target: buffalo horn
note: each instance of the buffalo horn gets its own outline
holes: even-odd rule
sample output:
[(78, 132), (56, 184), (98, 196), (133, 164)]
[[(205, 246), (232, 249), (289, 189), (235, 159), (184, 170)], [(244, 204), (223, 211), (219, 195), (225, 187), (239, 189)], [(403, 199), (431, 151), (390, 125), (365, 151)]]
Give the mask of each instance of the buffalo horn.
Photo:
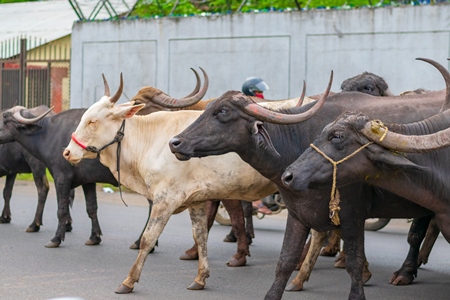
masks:
[(21, 115), (20, 112), (21, 111), (27, 108), (21, 107), (16, 107), (14, 110), (13, 117), (14, 119), (23, 124), (31, 124), (36, 122), (40, 120), (46, 116), (46, 115), (52, 111), (53, 107), (48, 110), (42, 114), (34, 118), (26, 118)]
[(195, 89), (188, 95), (182, 98), (187, 98), (193, 96), (197, 93), (199, 92), (200, 88), (200, 84), (201, 84), (199, 75), (198, 74), (196, 70), (192, 68), (190, 68), (194, 73), (196, 77), (196, 83), (197, 81)]
[(446, 86), (446, 94), (444, 103), (441, 108), (440, 112), (441, 112), (449, 108), (450, 104), (450, 74), (448, 70), (440, 64), (430, 59), (424, 58), (416, 58), (416, 60), (421, 60), (426, 62), (432, 65), (436, 68), (437, 68), (444, 78)]
[(306, 83), (304, 79), (303, 81), (303, 88), (301, 96), (297, 104), (295, 105), (297, 106), (301, 106), (304, 100), (304, 99), (306, 92)]
[(400, 152), (411, 153), (418, 153), (441, 149), (450, 145), (450, 128), (445, 129), (432, 134), (424, 135), (404, 135), (388, 131), (386, 134), (386, 128), (382, 126), (376, 121), (370, 121), (365, 124), (365, 126), (359, 131), (370, 140), (386, 148)]
[(209, 83), (209, 79), (206, 72), (200, 67), (200, 68), (204, 75), (205, 81), (202, 87), (199, 92), (194, 95), (189, 97), (181, 98), (182, 99), (172, 97), (165, 94), (160, 94), (154, 97), (154, 102), (165, 107), (170, 108), (181, 108), (191, 106), (197, 103), (203, 98), (207, 91)]
[(284, 124), (292, 124), (301, 122), (306, 120), (311, 117), (322, 107), (325, 102), (331, 88), (333, 77), (333, 71), (331, 71), (329, 83), (327, 88), (325, 92), (312, 108), (311, 107), (308, 111), (297, 114), (284, 114), (267, 109), (260, 106), (255, 103), (251, 103), (245, 106), (244, 109), (246, 113), (260, 120), (265, 121), (271, 123), (283, 125)]

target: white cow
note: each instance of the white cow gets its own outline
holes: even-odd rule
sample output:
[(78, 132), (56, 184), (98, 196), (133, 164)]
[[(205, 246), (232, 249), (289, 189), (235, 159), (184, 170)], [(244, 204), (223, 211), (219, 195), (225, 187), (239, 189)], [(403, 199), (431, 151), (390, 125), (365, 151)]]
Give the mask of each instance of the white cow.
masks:
[[(122, 285), (116, 290), (117, 294), (131, 292), (139, 279), (144, 262), (149, 252), (154, 246), (164, 227), (172, 214), (180, 212), (188, 208), (192, 222), (194, 238), (199, 248), (198, 275), (188, 289), (202, 289), (209, 274), (206, 245), (207, 237), (205, 210), (205, 201), (211, 199), (230, 199), (257, 200), (277, 191), (276, 186), (244, 162), (234, 153), (225, 156), (196, 159), (186, 162), (178, 161), (168, 148), (168, 141), (175, 135), (182, 131), (203, 113), (199, 111), (159, 112), (146, 116), (134, 116), (144, 105), (133, 105), (133, 102), (115, 105), (122, 92), (118, 93), (112, 97), (104, 96), (86, 111), (73, 135), (72, 140), (64, 152), (64, 158), (73, 163), (77, 163), (83, 158), (95, 158), (98, 154), (85, 150), (85, 145), (100, 148), (113, 140), (122, 123), (126, 119), (123, 139), (121, 143), (120, 170), (121, 184), (153, 200), (152, 212), (141, 241), (141, 247), (136, 261)], [(105, 166), (109, 167), (114, 176), (118, 178), (116, 150), (117, 143), (106, 148), (100, 152), (100, 160)]]

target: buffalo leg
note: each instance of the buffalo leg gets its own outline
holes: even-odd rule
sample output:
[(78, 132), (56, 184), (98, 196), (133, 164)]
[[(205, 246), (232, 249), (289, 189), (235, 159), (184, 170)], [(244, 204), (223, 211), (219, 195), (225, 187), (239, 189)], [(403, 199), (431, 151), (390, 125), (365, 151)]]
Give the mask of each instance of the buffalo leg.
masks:
[(363, 275), (363, 271), (365, 262), (364, 237), (364, 220), (356, 220), (349, 226), (343, 227), (343, 222), (341, 218), (341, 223), (342, 237), (344, 241), (344, 250), (346, 254), (346, 269), (351, 279), (351, 290), (348, 299), (365, 299), (363, 284), (364, 284)]
[(12, 191), (13, 187), (17, 174), (11, 174), (6, 176), (5, 185), (3, 190), (4, 206), (2, 213), (0, 217), (0, 223), (10, 223), (11, 219), (10, 200), (12, 195)]
[(49, 190), (49, 184), (45, 172), (45, 168), (33, 172), (33, 176), (38, 195), (38, 202), (37, 209), (35, 215), (34, 221), (30, 224), (26, 231), (29, 232), (35, 232), (39, 231), (41, 225), (43, 225), (43, 213), (47, 197)]
[(271, 287), (267, 293), (264, 299), (281, 299), (284, 290), (291, 275), (299, 261), (302, 252), (306, 241), (309, 234), (310, 228), (305, 226), (297, 219), (288, 213), (286, 228), (283, 241), (281, 253), (277, 265), (276, 270), (275, 279)]
[(426, 233), (424, 241), (421, 248), (419, 252), (418, 261), (418, 266), (419, 268), (422, 264), (426, 264), (427, 262), (433, 246), (440, 232), (440, 230), (437, 225), (434, 216), (431, 220)]
[[(243, 208), (241, 203), (239, 203), (243, 201), (229, 200), (222, 200), (222, 202), (229, 213), (233, 230), (237, 239), (237, 252), (228, 260), (226, 264), (231, 267), (244, 266), (246, 263), (246, 255), (250, 256), (249, 247), (245, 230), (245, 224)], [(251, 206), (251, 202), (249, 202)]]
[(389, 282), (394, 285), (407, 285), (411, 283), (417, 275), (418, 263), (418, 258), (420, 246), (424, 238), (429, 224), (432, 217), (432, 215), (419, 218), (415, 218), (412, 223), (410, 229), (408, 233), (408, 242), (410, 246), (409, 251), (405, 260), (403, 264), (400, 269), (395, 272), (392, 276)]
[(96, 183), (89, 183), (82, 186), (85, 197), (87, 214), (91, 220), (91, 235), (89, 239), (85, 243), (85, 245), (96, 245), (100, 244), (101, 240), (101, 236), (102, 234), (99, 223), (97, 213), (98, 208), (96, 192)]
[[(245, 230), (248, 244), (251, 245), (253, 237), (254, 238), (255, 237), (253, 223), (253, 207), (251, 203), (252, 202), (244, 201), (240, 201), (242, 208), (244, 212), (245, 226)], [(234, 229), (232, 227), (229, 234), (227, 234), (223, 241), (226, 242), (235, 242), (237, 241), (237, 237), (234, 233)]]
[(54, 174), (55, 181), (55, 185), (57, 196), (57, 202), (58, 206), (57, 210), (58, 222), (58, 227), (55, 236), (51, 240), (51, 241), (44, 245), (48, 248), (53, 248), (58, 247), (65, 238), (66, 226), (70, 221), (69, 207), (70, 199), (69, 200), (70, 192), (70, 188), (69, 183), (64, 182), (60, 182)]

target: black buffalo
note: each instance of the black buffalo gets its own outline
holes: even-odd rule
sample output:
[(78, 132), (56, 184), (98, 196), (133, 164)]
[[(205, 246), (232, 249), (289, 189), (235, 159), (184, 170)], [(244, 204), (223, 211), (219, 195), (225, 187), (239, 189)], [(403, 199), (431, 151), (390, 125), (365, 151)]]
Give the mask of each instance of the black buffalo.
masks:
[[(280, 299), (289, 278), (296, 265), (310, 229), (325, 231), (335, 228), (329, 217), (329, 199), (330, 191), (292, 191), (283, 185), (281, 177), (286, 168), (306, 150), (324, 126), (349, 108), (366, 112), (372, 116), (400, 122), (409, 122), (425, 118), (436, 113), (442, 105), (446, 91), (433, 92), (423, 95), (415, 95), (404, 97), (384, 97), (376, 99), (372, 96), (361, 93), (349, 92), (338, 93), (330, 97), (321, 110), (308, 120), (287, 126), (269, 123), (278, 121), (280, 115), (264, 110), (262, 114), (253, 112), (261, 110), (241, 92), (229, 91), (210, 104), (202, 115), (183, 132), (171, 140), (170, 147), (177, 157), (182, 160), (197, 157), (235, 152), (263, 175), (276, 183), (289, 211), (283, 247), (277, 267), (275, 281), (265, 297), (269, 299)], [(341, 199), (347, 199), (341, 203), (340, 224), (347, 260), (346, 267), (352, 282), (349, 299), (364, 299), (362, 273), (364, 258), (364, 222), (366, 218), (376, 217), (403, 218), (432, 216), (432, 212), (393, 194), (364, 184), (353, 184), (340, 189)], [(284, 114), (291, 115), (307, 111), (313, 104), (283, 111)], [(450, 75), (440, 68), (445, 78), (448, 91), (450, 86)], [(417, 242), (418, 237), (410, 234), (408, 240), (409, 244)], [(403, 265), (399, 274), (412, 271), (407, 266)]]

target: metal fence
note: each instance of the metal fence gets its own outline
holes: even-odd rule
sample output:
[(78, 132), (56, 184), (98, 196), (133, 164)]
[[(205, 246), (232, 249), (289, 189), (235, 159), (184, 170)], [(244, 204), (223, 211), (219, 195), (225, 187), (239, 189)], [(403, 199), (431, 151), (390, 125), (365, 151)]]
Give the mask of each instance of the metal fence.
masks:
[(34, 39), (18, 38), (0, 43), (0, 101), (1, 109), (6, 109), (18, 105), (24, 106), (29, 108), (41, 105), (54, 106), (53, 112), (58, 112), (70, 108), (70, 46), (66, 46), (55, 43), (42, 43)]

